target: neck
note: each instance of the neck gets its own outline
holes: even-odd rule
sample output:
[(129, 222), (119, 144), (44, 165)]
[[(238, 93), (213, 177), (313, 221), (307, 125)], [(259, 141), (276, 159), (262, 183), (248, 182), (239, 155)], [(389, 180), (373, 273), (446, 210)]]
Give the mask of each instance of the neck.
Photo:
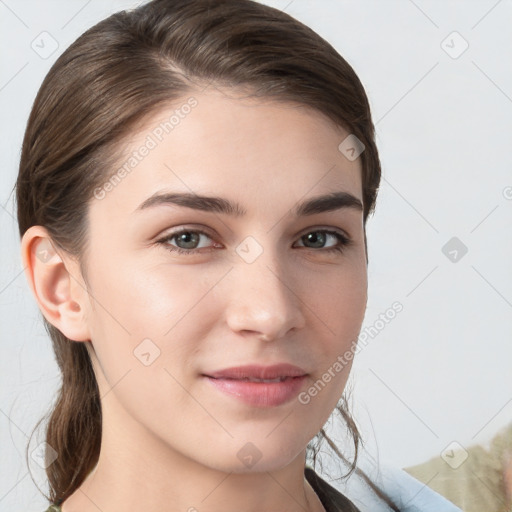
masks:
[(202, 512), (206, 510), (210, 512), (259, 512), (263, 510), (271, 512), (325, 512), (320, 500), (304, 476), (305, 449), (286, 466), (278, 469), (264, 468), (258, 470), (228, 471), (200, 463), (175, 450), (154, 435), (149, 434), (142, 426), (127, 415), (122, 422), (112, 422), (112, 409), (104, 408), (102, 441), (99, 459), (95, 468), (82, 484), (61, 506), (63, 512), (95, 512), (99, 510), (113, 512), (144, 510), (150, 512)]

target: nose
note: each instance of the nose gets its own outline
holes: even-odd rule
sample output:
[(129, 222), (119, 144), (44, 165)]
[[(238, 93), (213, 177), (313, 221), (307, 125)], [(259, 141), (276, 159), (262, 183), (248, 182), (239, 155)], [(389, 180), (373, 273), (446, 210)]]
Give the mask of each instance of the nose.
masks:
[(285, 265), (279, 262), (278, 256), (266, 249), (254, 262), (250, 263), (240, 259), (230, 273), (229, 282), (226, 286), (229, 297), (226, 313), (226, 321), (232, 330), (246, 337), (253, 336), (264, 341), (272, 341), (285, 337), (289, 331), (303, 329), (305, 322), (303, 310), (306, 306), (300, 297), (299, 284), (297, 278), (290, 268), (284, 269)]

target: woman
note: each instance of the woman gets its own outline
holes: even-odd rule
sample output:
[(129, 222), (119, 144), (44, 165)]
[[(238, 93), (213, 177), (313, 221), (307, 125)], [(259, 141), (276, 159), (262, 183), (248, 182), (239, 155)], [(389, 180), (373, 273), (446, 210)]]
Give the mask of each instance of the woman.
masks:
[[(132, 11), (117, 13), (87, 31), (61, 55), (44, 80), (32, 110), (24, 139), (16, 197), (25, 273), (52, 339), (63, 382), (48, 425), (46, 461), (52, 511), (75, 512), (133, 510), (357, 511), (358, 507), (315, 473), (306, 460), (314, 440), (326, 437), (322, 427), (336, 408), (348, 423), (357, 451), (359, 435), (342, 399), (367, 301), (366, 221), (374, 207), (380, 179), (380, 166), (368, 101), (360, 81), (346, 61), (316, 33), (282, 12), (248, 0), (155, 0)], [(370, 480), (371, 491), (392, 510), (406, 510)]]

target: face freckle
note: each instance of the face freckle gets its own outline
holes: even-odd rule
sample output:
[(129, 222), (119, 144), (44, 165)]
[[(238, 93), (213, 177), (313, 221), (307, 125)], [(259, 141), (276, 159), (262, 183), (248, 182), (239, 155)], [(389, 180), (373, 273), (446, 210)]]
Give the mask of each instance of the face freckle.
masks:
[[(351, 365), (332, 371), (334, 363), (357, 339), (366, 307), (367, 281), (363, 213), (355, 204), (362, 201), (360, 159), (348, 160), (337, 148), (347, 133), (313, 110), (274, 101), (238, 97), (232, 90), (228, 96), (217, 90), (192, 94), (197, 103), (177, 125), (146, 153), (125, 177), (101, 199), (93, 198), (90, 205), (90, 250), (87, 264), (91, 296), (104, 307), (91, 306), (88, 313), (99, 385), (111, 390), (105, 404), (105, 418), (114, 423), (124, 422), (127, 438), (142, 428), (173, 451), (208, 466), (239, 472), (238, 450), (250, 439), (262, 454), (261, 469), (271, 470), (292, 459), (322, 427), (341, 396)], [(302, 368), (308, 376), (292, 398), (278, 406), (253, 406), (213, 385), (204, 375), (231, 367), (286, 363)], [(177, 231), (204, 231), (197, 254), (180, 254), (155, 241)], [(160, 125), (180, 106), (180, 102), (156, 113), (129, 140), (126, 155), (137, 152)], [(337, 193), (337, 208), (325, 209), (319, 201), (315, 210), (295, 216), (297, 207), (312, 199)], [(306, 403), (297, 400), (299, 391), (305, 392), (331, 368), (329, 382)], [(351, 242), (341, 251), (325, 250), (340, 243), (340, 239), (326, 231), (350, 235)], [(139, 207), (156, 194), (183, 194), (178, 198)]]

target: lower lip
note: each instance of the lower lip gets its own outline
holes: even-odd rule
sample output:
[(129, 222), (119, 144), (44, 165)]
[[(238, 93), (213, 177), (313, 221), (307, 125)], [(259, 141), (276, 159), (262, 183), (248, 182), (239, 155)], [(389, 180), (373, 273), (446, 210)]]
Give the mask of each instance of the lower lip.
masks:
[(207, 380), (219, 390), (229, 395), (233, 396), (250, 405), (258, 407), (269, 407), (281, 405), (289, 401), (293, 398), (298, 395), (306, 379), (306, 375), (298, 377), (290, 377), (280, 382), (253, 382), (241, 380), (229, 379), (215, 379), (211, 377), (205, 376)]

